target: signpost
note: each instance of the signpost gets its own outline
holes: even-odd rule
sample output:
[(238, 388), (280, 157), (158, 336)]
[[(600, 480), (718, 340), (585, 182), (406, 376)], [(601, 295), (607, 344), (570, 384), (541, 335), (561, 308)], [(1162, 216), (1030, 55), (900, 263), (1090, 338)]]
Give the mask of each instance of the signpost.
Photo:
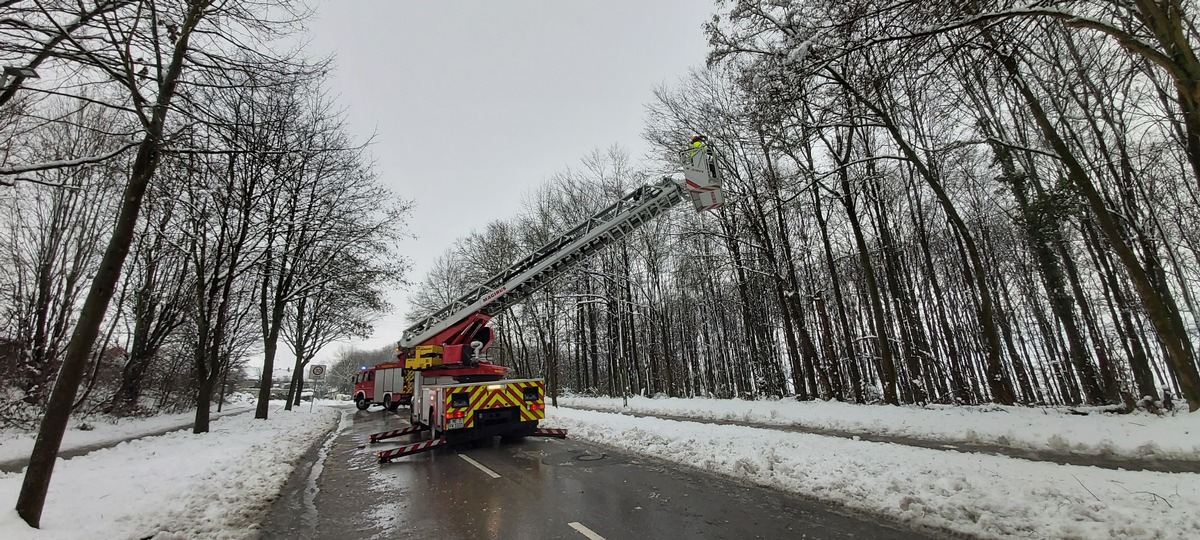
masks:
[(313, 396), (310, 402), (310, 412), (312, 412), (316, 399), (320, 389), (320, 383), (325, 380), (326, 366), (322, 365), (311, 365), (309, 369), (310, 375), (310, 379), (313, 383)]

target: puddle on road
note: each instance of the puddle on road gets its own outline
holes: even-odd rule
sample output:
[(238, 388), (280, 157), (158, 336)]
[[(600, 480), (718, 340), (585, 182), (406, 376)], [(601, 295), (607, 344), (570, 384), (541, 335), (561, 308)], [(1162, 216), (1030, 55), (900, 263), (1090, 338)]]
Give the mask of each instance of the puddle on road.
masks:
[(578, 449), (571, 449), (564, 451), (550, 453), (540, 461), (543, 465), (563, 467), (591, 467), (613, 465), (623, 461), (604, 452), (594, 450)]
[(303, 498), (303, 511), (300, 518), (304, 528), (306, 538), (315, 533), (319, 519), (319, 515), (315, 502), (316, 498), (320, 491), (318, 480), (323, 471), (325, 462), (335, 441), (352, 423), (351, 418), (344, 410), (338, 427), (327, 436), (320, 449), (316, 460), (310, 470), (307, 480)]

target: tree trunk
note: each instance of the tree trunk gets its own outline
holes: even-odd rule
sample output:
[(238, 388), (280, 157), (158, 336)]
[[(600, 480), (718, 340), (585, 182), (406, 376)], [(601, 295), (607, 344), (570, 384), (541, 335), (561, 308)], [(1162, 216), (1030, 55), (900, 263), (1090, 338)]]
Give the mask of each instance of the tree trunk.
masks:
[[(841, 284), (841, 280), (838, 274), (828, 230), (827, 219), (821, 207), (820, 193), (813, 189), (814, 212), (817, 220), (825, 258), (825, 263), (828, 269), (831, 289), (834, 295), (834, 302), (837, 307), (839, 325), (841, 329), (843, 353), (848, 364), (851, 393), (855, 403), (864, 403), (862, 382), (851, 334), (851, 330), (848, 317), (846, 313), (844, 297)], [(836, 355), (829, 360), (836, 365), (838, 359)]]
[(1012, 384), (1003, 369), (999, 331), (995, 319), (992, 296), (978, 247), (969, 230), (937, 176), (927, 167), (914, 148), (910, 145), (889, 113), (860, 93), (838, 73), (830, 69), (827, 70), (840, 85), (845, 88), (861, 103), (877, 115), (902, 152), (934, 193), (954, 228), (958, 233), (966, 251), (979, 301), (978, 309), (983, 336), (983, 348), (985, 353), (986, 379), (994, 401), (1008, 406), (1016, 403)]
[(157, 166), (161, 131), (161, 125), (148, 132), (140, 145), (129, 182), (124, 190), (121, 207), (113, 233), (82, 309), (49, 400), (30, 459), (16, 507), (19, 514), (31, 527), (38, 528), (47, 489), (75, 396), (81, 382), (86, 365), (131, 244), (143, 196)]
[(1121, 228), (1105, 203), (1103, 196), (1057, 132), (1037, 98), (1025, 84), (1020, 74), (1015, 59), (1001, 54), (1001, 62), (1024, 100), (1041, 131), (1067, 169), (1068, 176), (1083, 195), (1096, 221), (1133, 283), (1148, 317), (1168, 353), (1168, 359), (1178, 374), (1182, 394), (1188, 402), (1190, 412), (1200, 410), (1200, 377), (1185, 329), (1180, 326), (1178, 314), (1170, 309), (1171, 303), (1163, 291), (1158, 290), (1122, 234)]
[(191, 33), (203, 15), (204, 3), (198, 2), (189, 5), (170, 63), (160, 86), (157, 100), (144, 137), (139, 145), (112, 234), (83, 306), (47, 406), (31, 455), (16, 506), (18, 513), (31, 527), (38, 528), (50, 480), (74, 399), (90, 354), (131, 245), (144, 194), (157, 169), (162, 135), (168, 110), (181, 74)]
[(886, 322), (883, 304), (874, 269), (860, 223), (847, 176), (843, 168), (841, 201), (845, 207), (854, 237), (859, 263), (863, 271), (865, 286), (871, 308), (871, 318), (875, 340), (879, 353), (879, 366), (882, 371), (883, 397), (885, 402), (892, 405), (898, 405), (897, 376), (890, 340), (890, 331)]
[[(215, 377), (207, 373), (198, 374), (197, 387), (196, 409), (194, 421), (193, 433), (197, 434), (206, 433), (210, 430), (210, 414), (211, 400), (214, 389), (214, 383)], [(205, 357), (204, 362), (216, 361)], [(216, 354), (215, 350), (212, 354)]]
[(274, 361), (277, 353), (280, 328), (285, 306), (284, 302), (276, 301), (268, 312), (269, 326), (266, 330), (264, 342), (264, 353), (263, 368), (259, 390), (255, 419), (267, 419), (269, 414), (269, 403), (273, 379)]

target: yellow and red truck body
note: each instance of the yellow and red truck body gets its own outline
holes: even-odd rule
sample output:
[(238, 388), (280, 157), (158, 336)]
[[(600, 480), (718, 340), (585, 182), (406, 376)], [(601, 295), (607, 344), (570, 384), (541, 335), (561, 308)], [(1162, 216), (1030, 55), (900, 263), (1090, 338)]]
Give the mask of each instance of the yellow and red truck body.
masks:
[(544, 384), (543, 379), (517, 379), (467, 383), (429, 384), (417, 383), (414, 396), (413, 421), (428, 426), (436, 433), (441, 433), (450, 443), (493, 436), (520, 436), (534, 434), (540, 420), (545, 419)]

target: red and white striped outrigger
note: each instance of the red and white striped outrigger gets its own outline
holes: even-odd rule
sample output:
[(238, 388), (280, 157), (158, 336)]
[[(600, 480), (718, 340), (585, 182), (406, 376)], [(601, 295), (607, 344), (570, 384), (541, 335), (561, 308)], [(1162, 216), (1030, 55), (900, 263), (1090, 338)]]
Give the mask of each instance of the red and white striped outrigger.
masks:
[(436, 439), (426, 440), (409, 444), (393, 449), (377, 452), (377, 456), (380, 464), (387, 463), (396, 458), (423, 452), (431, 450), (436, 447), (446, 444), (445, 437)]
[[(448, 444), (445, 436), (440, 438), (420, 441), (403, 445), (397, 448), (376, 452), (380, 464), (388, 463), (397, 458), (432, 450), (437, 447)], [(369, 436), (372, 444), (384, 439), (424, 432), (428, 428), (416, 427), (410, 427), (397, 430), (372, 434)], [(559, 438), (566, 439), (568, 430), (559, 428), (537, 428), (527, 434), (530, 436)]]
[(538, 428), (531, 436), (538, 436), (560, 438), (566, 439), (568, 430), (556, 428)]
[(410, 427), (396, 430), (371, 434), (369, 437), (371, 443), (375, 443), (381, 440), (420, 432), (427, 431), (427, 428), (411, 426)]

